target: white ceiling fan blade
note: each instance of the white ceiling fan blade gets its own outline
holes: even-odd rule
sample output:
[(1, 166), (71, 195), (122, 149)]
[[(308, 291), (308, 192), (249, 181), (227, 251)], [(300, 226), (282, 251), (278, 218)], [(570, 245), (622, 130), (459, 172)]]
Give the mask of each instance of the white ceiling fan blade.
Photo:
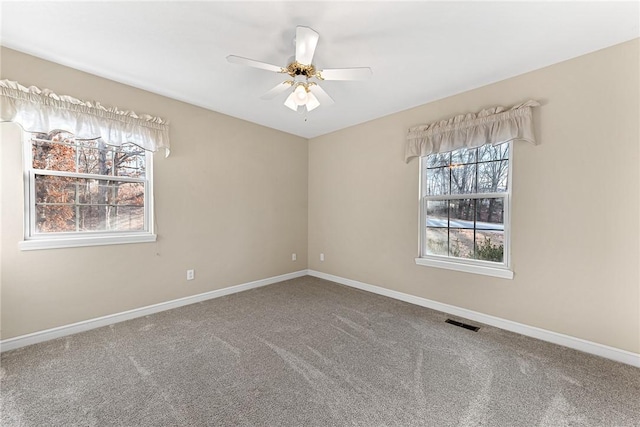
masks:
[(294, 102), (295, 94), (293, 91), (287, 98), (283, 104), (294, 111), (297, 111), (298, 109), (298, 105)]
[(319, 34), (309, 27), (298, 26), (296, 29), (296, 51), (295, 58), (298, 63), (305, 65), (310, 65), (312, 61), (319, 38)]
[(319, 101), (313, 93), (309, 92), (307, 95), (308, 99), (306, 105), (305, 103), (308, 112), (309, 112), (320, 106), (320, 102)]
[(310, 91), (317, 99), (322, 105), (327, 106), (334, 104), (334, 100), (319, 86), (317, 85), (313, 85), (309, 87)]
[(278, 72), (278, 73), (283, 72), (283, 68), (275, 65), (262, 62), (254, 60), (233, 55), (227, 56), (227, 61), (231, 63), (235, 63), (269, 71)]
[(320, 70), (320, 74), (321, 78), (325, 80), (363, 80), (370, 79), (372, 75), (372, 70), (368, 67), (362, 67), (358, 68), (329, 69)]
[(281, 93), (291, 88), (291, 82), (286, 81), (277, 85), (273, 88), (261, 96), (261, 99), (269, 100), (274, 98)]

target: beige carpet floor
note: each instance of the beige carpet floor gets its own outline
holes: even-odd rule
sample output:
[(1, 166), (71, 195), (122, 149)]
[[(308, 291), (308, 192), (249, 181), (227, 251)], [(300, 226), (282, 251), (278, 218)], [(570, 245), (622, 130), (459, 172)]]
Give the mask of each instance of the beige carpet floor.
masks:
[(1, 358), (1, 426), (468, 426), (640, 426), (640, 369), (486, 326), (475, 332), (445, 323), (445, 314), (307, 276), (4, 353)]

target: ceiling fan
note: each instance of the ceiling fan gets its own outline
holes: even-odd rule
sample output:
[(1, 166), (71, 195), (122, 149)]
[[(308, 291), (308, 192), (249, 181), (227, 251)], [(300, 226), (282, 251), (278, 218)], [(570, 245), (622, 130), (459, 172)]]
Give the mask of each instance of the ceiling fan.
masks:
[(288, 90), (292, 90), (283, 104), (294, 111), (311, 111), (322, 104), (326, 106), (333, 104), (334, 100), (319, 86), (318, 81), (329, 80), (364, 80), (372, 77), (372, 70), (368, 67), (332, 69), (318, 70), (312, 61), (319, 38), (319, 34), (309, 27), (297, 26), (295, 41), (295, 56), (289, 59), (287, 67), (282, 67), (267, 63), (233, 55), (226, 56), (229, 62), (289, 75), (292, 78), (281, 83), (262, 95), (261, 99), (271, 99)]

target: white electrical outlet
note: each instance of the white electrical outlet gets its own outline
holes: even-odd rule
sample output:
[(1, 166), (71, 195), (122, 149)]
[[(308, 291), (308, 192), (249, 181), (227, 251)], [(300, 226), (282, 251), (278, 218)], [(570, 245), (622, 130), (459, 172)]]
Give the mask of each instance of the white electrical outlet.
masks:
[(320, 256), (320, 261), (324, 261), (324, 253), (321, 253)]
[(292, 253), (292, 256), (291, 257), (292, 261), (296, 261), (297, 260), (297, 256), (296, 253)]
[(194, 280), (195, 276), (195, 270), (191, 269), (189, 270), (187, 270), (187, 280)]

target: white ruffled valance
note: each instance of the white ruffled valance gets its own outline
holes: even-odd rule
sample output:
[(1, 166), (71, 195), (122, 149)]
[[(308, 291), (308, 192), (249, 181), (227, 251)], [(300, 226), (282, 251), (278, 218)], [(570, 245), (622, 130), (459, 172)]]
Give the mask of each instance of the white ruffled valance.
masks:
[(530, 100), (507, 109), (500, 106), (484, 109), (476, 114), (458, 115), (449, 119), (425, 125), (416, 126), (409, 129), (405, 149), (405, 161), (408, 162), (412, 158), (440, 152), (446, 152), (462, 148), (475, 148), (489, 143), (495, 145), (514, 140), (522, 140), (537, 144), (534, 137), (531, 108), (541, 105), (537, 102)]
[(27, 132), (47, 132), (58, 129), (69, 132), (79, 139), (93, 139), (102, 138), (107, 144), (119, 146), (126, 143), (132, 143), (150, 151), (165, 149), (166, 155), (169, 155), (170, 148), (168, 123), (163, 119), (146, 115), (138, 115), (131, 111), (124, 111), (114, 107), (106, 107), (97, 102), (84, 101), (65, 95), (58, 95), (47, 89), (40, 89), (34, 86), (27, 88), (14, 81), (0, 79), (0, 120), (19, 123)]

